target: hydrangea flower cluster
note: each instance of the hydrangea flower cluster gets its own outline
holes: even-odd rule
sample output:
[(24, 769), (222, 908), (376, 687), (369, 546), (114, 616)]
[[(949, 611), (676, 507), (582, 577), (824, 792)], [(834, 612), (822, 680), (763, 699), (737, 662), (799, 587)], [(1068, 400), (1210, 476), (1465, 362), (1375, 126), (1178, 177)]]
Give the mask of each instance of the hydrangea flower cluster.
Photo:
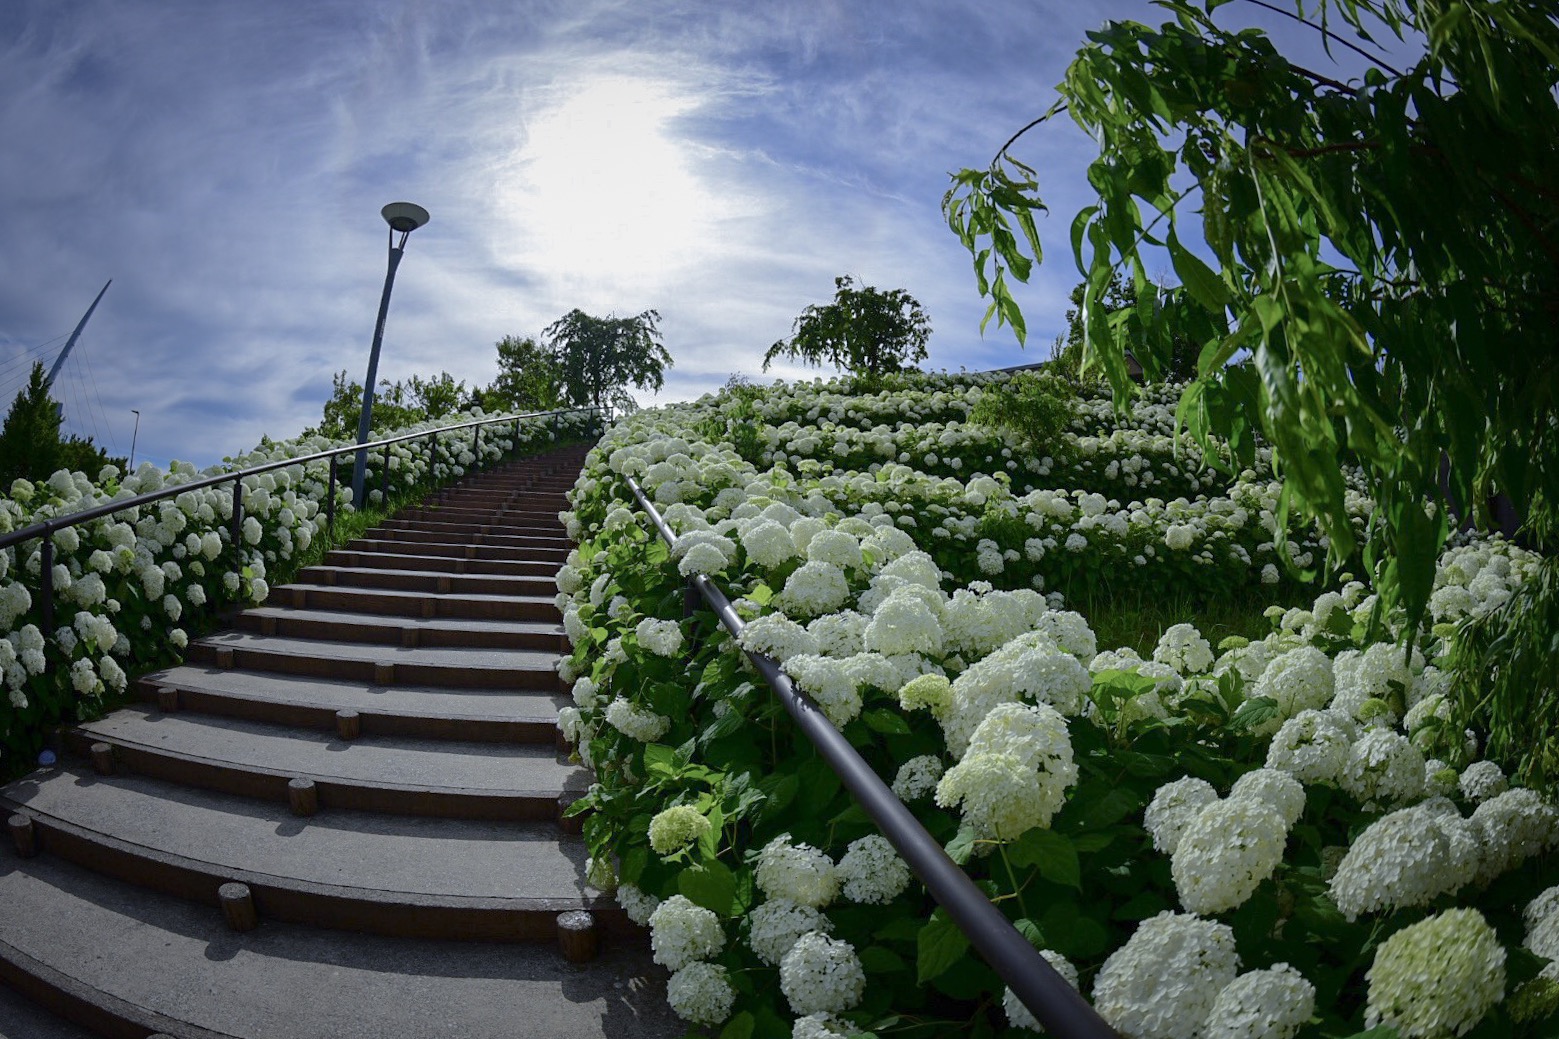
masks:
[(1394, 1027), (1406, 1039), (1426, 1039), (1447, 1035), (1459, 1036), (1473, 1028), (1504, 995), (1506, 954), (1497, 937), (1480, 913), (1472, 909), (1452, 909), (1397, 931), (1379, 947), (1367, 976), (1369, 982), (1366, 1019), (1369, 1028), (1382, 1023)]

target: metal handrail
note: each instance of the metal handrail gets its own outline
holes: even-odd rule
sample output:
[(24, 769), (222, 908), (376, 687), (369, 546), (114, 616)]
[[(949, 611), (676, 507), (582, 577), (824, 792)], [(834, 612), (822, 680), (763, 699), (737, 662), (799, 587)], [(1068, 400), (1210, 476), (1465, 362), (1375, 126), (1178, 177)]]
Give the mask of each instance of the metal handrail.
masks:
[[(978, 888), (806, 694), (799, 690), (772, 657), (750, 651), (746, 653), (794, 720), (848, 790), (973, 945), (1049, 1033), (1063, 1039), (1120, 1039), (1077, 990), (1071, 987)], [(725, 593), (705, 574), (694, 574), (689, 580), (734, 639), (745, 627)], [(633, 477), (623, 474), (628, 487), (669, 548), (678, 540)]]
[[(384, 463), (381, 475), (381, 493), (387, 494), (391, 445), (424, 438), (430, 442), (430, 452), (436, 449), (439, 435), (473, 428), (473, 452), (480, 449), (481, 427), (513, 421), (517, 436), (521, 420), (582, 412), (599, 412), (609, 417), (609, 410), (591, 406), (484, 418), (390, 437), (364, 444), (352, 444), (221, 473), (124, 499), (118, 499), (76, 512), (50, 518), (21, 529), (0, 535), (0, 549), (34, 539), (41, 539), (40, 584), (42, 630), (47, 634), (53, 629), (53, 532), (174, 497), (187, 492), (233, 482), (232, 543), (238, 544), (243, 517), (243, 480), (248, 477), (329, 458), (329, 488), (326, 499), (327, 529), (333, 532), (337, 478), (337, 459), (339, 455), (384, 448)], [(437, 457), (430, 453), (430, 467)]]

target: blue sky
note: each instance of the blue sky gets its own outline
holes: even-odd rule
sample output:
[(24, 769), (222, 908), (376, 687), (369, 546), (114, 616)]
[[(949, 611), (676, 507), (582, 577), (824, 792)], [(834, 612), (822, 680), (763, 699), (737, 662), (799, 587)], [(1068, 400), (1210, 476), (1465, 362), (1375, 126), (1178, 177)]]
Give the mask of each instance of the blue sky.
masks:
[(1075, 278), (1064, 230), (1087, 197), (1088, 140), (1069, 123), (1030, 137), (1018, 153), (1037, 168), (1053, 215), (1042, 226), (1051, 257), (1021, 294), (1032, 332), (1025, 352), (1006, 329), (979, 336), (982, 311), (967, 258), (938, 208), (952, 169), (985, 165), (1007, 136), (1045, 108), (1083, 34), (1108, 18), (1163, 19), (1145, 0), (991, 2), (806, 0), (755, 5), (679, 0), (232, 0), (8, 0), (0, 6), (0, 195), (6, 208), (0, 264), (0, 390), (7, 406), (29, 357), (52, 358), (104, 280), (114, 281), (56, 386), (68, 428), (127, 455), (136, 407), (142, 412), (137, 459), (206, 463), (316, 422), (336, 370), (362, 380), (386, 260), (381, 205), (404, 198), (427, 207), (432, 222), (412, 235), (392, 298), (380, 374), (393, 379), (446, 369), (470, 385), (493, 379), (497, 338), (535, 333), (572, 308), (625, 315), (656, 307), (675, 364), (657, 401), (694, 398), (738, 371), (758, 378), (763, 353), (807, 304), (829, 299), (837, 274), (916, 295), (934, 322), (930, 366), (984, 370), (1045, 357)]

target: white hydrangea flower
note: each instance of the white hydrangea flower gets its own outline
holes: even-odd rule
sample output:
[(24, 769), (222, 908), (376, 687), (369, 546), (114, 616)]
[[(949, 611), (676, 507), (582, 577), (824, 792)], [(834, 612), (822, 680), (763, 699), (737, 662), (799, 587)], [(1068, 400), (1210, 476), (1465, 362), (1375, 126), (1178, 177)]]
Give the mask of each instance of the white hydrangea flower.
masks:
[(1239, 975), (1220, 992), (1211, 1009), (1202, 1039), (1292, 1039), (1309, 1020), (1315, 1010), (1315, 989), (1298, 970), (1285, 963), (1278, 963), (1269, 969), (1252, 971)]
[(771, 899), (784, 899), (819, 908), (826, 906), (838, 895), (839, 878), (833, 862), (826, 854), (806, 844), (792, 844), (788, 832), (772, 840), (759, 852), (754, 874), (755, 884)]
[(676, 621), (645, 618), (635, 627), (635, 633), (641, 646), (653, 654), (664, 657), (675, 657), (683, 645), (683, 636), (679, 625)]
[(900, 766), (891, 785), (892, 792), (906, 803), (916, 800), (933, 792), (944, 771), (941, 759), (934, 755), (922, 755), (910, 759)]
[[(1028, 1008), (1011, 988), (1006, 987), (1003, 996), (1003, 1009), (1010, 1025), (1017, 1028), (1025, 1028), (1039, 1033), (1044, 1030)], [(1076, 967), (1060, 954), (1048, 949), (1042, 949), (1039, 953), (1074, 990), (1079, 989), (1079, 974)]]
[(1542, 851), (1554, 848), (1559, 842), (1559, 812), (1551, 802), (1535, 791), (1525, 788), (1513, 788), (1486, 800), (1475, 809), (1470, 820), (1479, 838), (1483, 856), (1479, 879), (1486, 882), (1513, 868)]
[(1334, 903), (1351, 922), (1361, 914), (1429, 904), (1439, 896), (1456, 891), (1475, 875), (1480, 861), (1480, 850), (1472, 829), (1447, 799), (1435, 799), (1387, 814), (1369, 825), (1349, 847), (1330, 882), (1329, 893)]
[(964, 824), (982, 839), (1014, 840), (1033, 826), (1046, 826), (1064, 802), (1066, 790), (1076, 781), (1077, 770), (1064, 717), (1047, 705), (1006, 704), (995, 707), (975, 731), (963, 759), (943, 776), (936, 790), (937, 805), (961, 808)]
[(915, 594), (911, 586), (892, 591), (875, 609), (862, 639), (867, 650), (889, 655), (916, 653), (939, 657), (943, 650), (943, 631), (936, 614), (921, 595)]
[(911, 880), (911, 871), (886, 838), (873, 834), (851, 842), (837, 866), (843, 896), (851, 901), (864, 904), (886, 904), (906, 890)]
[(841, 568), (860, 568), (863, 564), (860, 542), (852, 535), (839, 529), (824, 529), (814, 534), (804, 548), (808, 560), (825, 562)]
[(796, 685), (814, 701), (834, 726), (842, 727), (859, 715), (862, 705), (856, 670), (850, 666), (849, 660), (810, 655), (796, 655), (785, 661), (783, 669)]
[(865, 989), (865, 973), (853, 948), (849, 943), (832, 939), (820, 932), (811, 932), (801, 937), (782, 960), (780, 970), (781, 989), (794, 1012), (802, 1015), (849, 1010), (859, 1004)]
[(793, 1022), (791, 1039), (845, 1039), (857, 1033), (858, 1029), (847, 1021), (829, 1013), (818, 1013), (799, 1017)]
[(1481, 760), (1468, 765), (1459, 778), (1458, 785), (1463, 795), (1470, 801), (1475, 803), (1484, 801), (1503, 793), (1508, 789), (1508, 781), (1503, 771), (1496, 762)]
[(649, 917), (654, 961), (676, 972), (690, 963), (716, 956), (724, 947), (725, 937), (716, 913), (697, 905), (681, 895), (674, 895), (660, 904)]
[(1151, 836), (1156, 849), (1166, 854), (1173, 854), (1185, 830), (1204, 807), (1219, 800), (1216, 790), (1204, 780), (1188, 776), (1159, 786), (1144, 815), (1144, 827)]
[(1476, 909), (1452, 909), (1399, 930), (1378, 947), (1368, 977), (1366, 1025), (1372, 1028), (1382, 1024), (1395, 1027), (1403, 1039), (1435, 1039), (1447, 1035), (1461, 1036), (1475, 1026), (1504, 994), (1506, 953), (1493, 930)]
[(1154, 650), (1153, 659), (1172, 668), (1183, 676), (1202, 674), (1213, 664), (1214, 656), (1209, 643), (1193, 624), (1181, 623), (1172, 626), (1163, 633)]
[(748, 914), (749, 946), (763, 963), (777, 966), (801, 937), (812, 932), (830, 932), (833, 925), (818, 908), (786, 898), (775, 898), (760, 904)]
[(1551, 960), (1559, 959), (1559, 885), (1544, 890), (1526, 906), (1523, 912), (1523, 920), (1525, 927), (1524, 946), (1538, 956)]
[(698, 1025), (712, 1026), (722, 1023), (729, 1017), (735, 998), (735, 991), (729, 983), (724, 966), (705, 962), (693, 962), (672, 974), (667, 983), (666, 996), (668, 1004), (683, 1019)]
[(1322, 711), (1304, 710), (1282, 724), (1272, 739), (1265, 762), (1266, 767), (1291, 773), (1300, 783), (1336, 785), (1349, 761), (1351, 746), (1351, 736), (1334, 718)]
[(777, 567), (797, 556), (798, 552), (787, 527), (773, 520), (760, 520), (746, 528), (738, 537), (750, 560), (759, 566), (769, 569)]
[(1342, 788), (1364, 804), (1383, 803), (1389, 805), (1401, 804), (1423, 796), (1425, 759), (1420, 751), (1401, 733), (1385, 728), (1376, 728), (1365, 732), (1351, 748), (1348, 761), (1339, 779)]
[(737, 643), (747, 652), (766, 655), (781, 663), (797, 655), (816, 655), (819, 649), (817, 641), (805, 628), (781, 614), (775, 613), (759, 617), (744, 625)]
[(644, 892), (635, 885), (625, 883), (619, 885), (616, 892), (617, 901), (632, 922), (641, 926), (648, 925), (652, 915), (661, 903), (659, 899)]
[(1239, 961), (1232, 930), (1228, 926), (1191, 915), (1165, 911), (1143, 922), (1123, 946), (1110, 955), (1096, 977), (1092, 996), (1096, 1010), (1115, 1030), (1138, 1039), (1198, 1039), (1218, 995), (1237, 976)]
[(1203, 806), (1182, 833), (1172, 857), (1172, 874), (1182, 905), (1196, 914), (1212, 915), (1232, 909), (1244, 903), (1282, 860), (1288, 829), (1278, 808), (1255, 798), (1232, 798)]
[(617, 697), (606, 707), (605, 720), (623, 734), (646, 743), (653, 742), (661, 738), (670, 727), (670, 719), (650, 711), (637, 707), (622, 697)]
[(1268, 768), (1260, 768), (1242, 775), (1232, 786), (1229, 798), (1251, 797), (1276, 807), (1285, 822), (1285, 826), (1291, 828), (1302, 816), (1306, 800), (1305, 790), (1302, 784), (1287, 772)]
[(820, 617), (807, 624), (806, 630), (816, 641), (820, 656), (841, 658), (865, 652), (864, 635), (869, 619), (865, 616), (852, 610), (844, 610)]
[(849, 600), (851, 593), (844, 571), (836, 564), (812, 559), (796, 569), (786, 581), (784, 587), (774, 600), (776, 607), (793, 617), (814, 617), (835, 612)]
[(1320, 710), (1330, 702), (1334, 694), (1334, 675), (1331, 661), (1317, 648), (1306, 645), (1285, 652), (1272, 659), (1250, 690), (1250, 698), (1267, 697), (1275, 700), (1282, 718), (1291, 719), (1308, 710)]

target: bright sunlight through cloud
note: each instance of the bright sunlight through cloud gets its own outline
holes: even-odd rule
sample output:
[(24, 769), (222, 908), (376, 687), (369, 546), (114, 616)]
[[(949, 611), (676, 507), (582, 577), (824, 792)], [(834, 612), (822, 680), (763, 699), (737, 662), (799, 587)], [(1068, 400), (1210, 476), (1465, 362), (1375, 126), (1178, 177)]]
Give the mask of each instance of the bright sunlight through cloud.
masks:
[(623, 76), (602, 76), (574, 83), (563, 91), (563, 100), (528, 123), (525, 142), (507, 165), (507, 182), (499, 185), (502, 209), (531, 265), (565, 279), (604, 282), (621, 290), (650, 292), (670, 279), (709, 241), (716, 200), (693, 171), (692, 147), (671, 133), (670, 122), (697, 106), (697, 100), (681, 92), (671, 82)]

